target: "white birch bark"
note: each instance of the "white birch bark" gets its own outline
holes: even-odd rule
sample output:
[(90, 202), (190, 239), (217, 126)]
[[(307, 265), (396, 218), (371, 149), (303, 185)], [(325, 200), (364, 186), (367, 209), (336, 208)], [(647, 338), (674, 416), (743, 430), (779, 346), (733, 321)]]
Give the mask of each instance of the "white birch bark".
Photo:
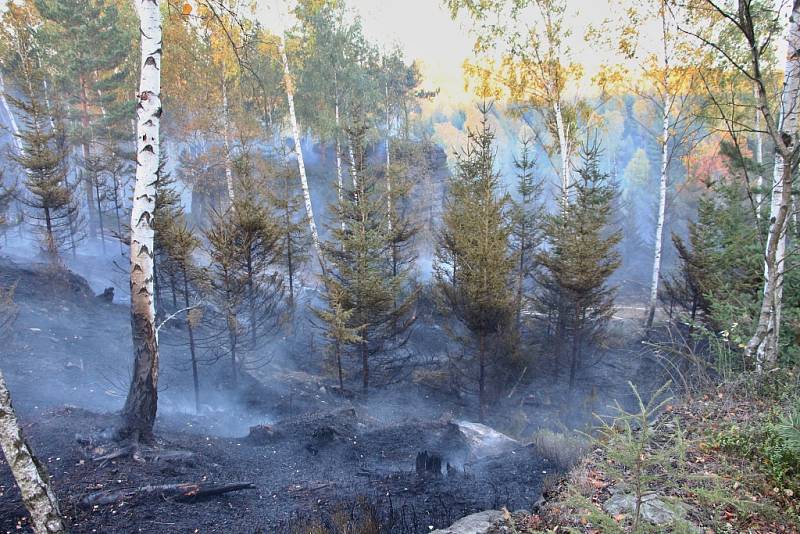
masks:
[(391, 164), (390, 153), (390, 125), (389, 102), (388, 83), (385, 83), (386, 115), (386, 129), (385, 146), (386, 158), (385, 162), (386, 168), (387, 196), (387, 212), (388, 230), (390, 237), (393, 231), (392, 218), (392, 181), (390, 171)]
[[(341, 204), (343, 200), (343, 180), (341, 154), (340, 129), (340, 118), (339, 101), (338, 88), (336, 82), (336, 75), (334, 72), (335, 88), (335, 125), (336, 129), (335, 138), (337, 185), (337, 192), (339, 203)], [(344, 220), (341, 220), (341, 229), (343, 232), (347, 229)]]
[(747, 357), (755, 356), (757, 370), (777, 363), (778, 354), (782, 298), (783, 275), (785, 270), (786, 240), (792, 197), (791, 191), (792, 177), (791, 166), (786, 166), (786, 159), (792, 156), (797, 136), (798, 116), (797, 106), (800, 95), (800, 13), (800, 0), (795, 0), (787, 32), (787, 50), (779, 122), (776, 127), (770, 123), (769, 109), (766, 94), (759, 85), (759, 109), (767, 121), (769, 130), (776, 143), (776, 148), (770, 209), (770, 225), (766, 244), (763, 300), (755, 333), (748, 343), (746, 349)]
[(669, 104), (665, 100), (663, 112), (662, 133), (661, 145), (662, 157), (660, 172), (658, 213), (654, 249), (654, 259), (651, 283), (649, 308), (648, 312), (647, 327), (651, 327), (653, 323), (657, 302), (660, 277), (662, 251), (663, 247), (663, 234), (665, 222), (666, 208), (666, 200), (668, 169), (669, 118)]
[(23, 503), (30, 514), (34, 531), (39, 534), (66, 532), (60, 513), (56, 496), (50, 485), (48, 475), (43, 465), (39, 463), (25, 440), (13, 407), (11, 397), (2, 373), (0, 371), (0, 444), (8, 465), (20, 490)]
[(350, 169), (354, 191), (358, 189), (358, 184), (357, 173), (355, 157), (352, 145), (351, 143), (348, 143), (348, 149), (350, 164)]
[(137, 158), (136, 177), (131, 214), (131, 303), (134, 362), (131, 384), (123, 412), (125, 420), (120, 434), (135, 441), (151, 439), (157, 408), (157, 386), (159, 370), (158, 336), (155, 323), (154, 288), (154, 219), (157, 173), (159, 163), (161, 103), (160, 96), (161, 82), (162, 34), (159, 0), (135, 0), (140, 20), (141, 50), (141, 61), (137, 111)]
[(3, 75), (0, 72), (0, 103), (2, 106), (4, 111), (9, 118), (9, 121), (12, 133), (13, 141), (17, 152), (21, 154), (23, 150), (22, 142), (19, 136), (20, 132), (19, 126), (6, 98), (6, 93)]
[(324, 261), (317, 226), (315, 221), (302, 150), (301, 141), (294, 103), (293, 90), (293, 85), (287, 56), (285, 48), (285, 37), (281, 36), (278, 44), (284, 71), (284, 80), (289, 110), (289, 115), (295, 147), (296, 156), (304, 198), (306, 211), (313, 243), (317, 254), (320, 265), (324, 274)]
[(568, 202), (570, 182), (569, 175), (569, 168), (570, 154), (569, 141), (566, 132), (560, 101), (556, 99), (553, 104), (555, 115), (557, 130), (557, 134), (561, 159), (561, 174), (562, 202), (565, 208)]
[(669, 159), (670, 119), (672, 98), (670, 83), (670, 52), (668, 42), (667, 15), (666, 6), (662, 3), (660, 14), (662, 26), (662, 50), (663, 56), (662, 89), (662, 111), (661, 154), (662, 158), (659, 181), (659, 195), (658, 212), (654, 248), (654, 255), (650, 294), (650, 300), (646, 325), (649, 329), (653, 323), (657, 303), (662, 259), (663, 239), (666, 211), (666, 199)]
[(230, 123), (228, 103), (227, 84), (225, 78), (225, 64), (223, 60), (222, 98), (223, 96), (223, 131), (224, 153), (224, 163), (227, 191), (231, 209), (235, 209), (234, 206), (235, 196), (233, 178), (230, 141), (230, 135), (229, 131)]
[[(756, 216), (759, 221), (762, 215), (763, 189), (764, 185), (763, 174), (763, 137), (760, 130), (761, 126), (761, 114), (757, 107), (755, 113), (755, 120), (754, 124), (755, 136), (755, 155), (757, 170), (755, 179), (756, 185), (755, 201), (756, 207)], [(757, 87), (754, 87), (754, 91), (757, 93)]]

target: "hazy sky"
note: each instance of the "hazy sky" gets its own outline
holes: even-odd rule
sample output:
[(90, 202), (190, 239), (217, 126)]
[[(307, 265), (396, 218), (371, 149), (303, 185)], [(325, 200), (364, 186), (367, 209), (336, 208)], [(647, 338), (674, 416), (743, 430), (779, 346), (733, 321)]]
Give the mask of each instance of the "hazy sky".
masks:
[[(440, 0), (347, 0), (347, 6), (354, 13), (361, 17), (365, 33), (371, 41), (387, 48), (397, 44), (405, 51), (407, 59), (422, 61), (425, 88), (433, 89), (438, 87), (451, 98), (465, 97), (462, 67), (465, 60), (472, 57), (473, 38), (470, 34), (470, 26), (468, 18), (454, 22)], [(567, 0), (571, 34), (570, 43), (574, 57), (582, 63), (588, 76), (594, 74), (603, 62), (614, 61), (613, 54), (594, 44), (590, 46), (584, 42), (584, 34), (589, 24), (599, 24), (606, 18), (620, 12), (627, 0), (615, 0), (613, 13), (609, 0)], [(276, 13), (287, 0), (264, 0), (258, 3), (259, 17), (266, 26), (275, 29), (282, 23)]]
[[(365, 32), (371, 40), (387, 47), (396, 42), (403, 48), (408, 58), (421, 60), (424, 65), (425, 85), (432, 88), (437, 87), (454, 97), (463, 94), (463, 80), (462, 65), (465, 59), (472, 57), (473, 37), (469, 34), (470, 27), (468, 19), (453, 21), (440, 0), (349, 0), (348, 5), (362, 17)], [(594, 74), (603, 62), (616, 61), (612, 54), (584, 43), (584, 34), (589, 24), (599, 24), (611, 14), (608, 0), (568, 0), (571, 33), (570, 44), (576, 58), (580, 58), (588, 75)], [(616, 1), (614, 5), (617, 13), (622, 2)]]

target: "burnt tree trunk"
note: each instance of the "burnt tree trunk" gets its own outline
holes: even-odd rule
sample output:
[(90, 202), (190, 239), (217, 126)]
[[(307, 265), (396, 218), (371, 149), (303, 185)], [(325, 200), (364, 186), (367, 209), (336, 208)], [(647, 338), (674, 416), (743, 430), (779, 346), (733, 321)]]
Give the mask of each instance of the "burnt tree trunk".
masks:
[(479, 422), (484, 423), (486, 416), (485, 382), (486, 384), (485, 375), (486, 364), (485, 357), (485, 336), (482, 332), (479, 336), (479, 374), (478, 378), (479, 392)]
[(57, 499), (49, 483), (49, 477), (44, 466), (39, 463), (23, 436), (20, 426), (13, 408), (11, 397), (3, 376), (0, 371), (0, 444), (10, 469), (20, 490), (23, 502), (30, 514), (34, 530), (37, 534), (60, 533), (67, 532), (59, 511)]
[[(190, 310), (187, 314), (187, 327), (189, 338), (189, 342), (192, 370), (196, 413), (200, 413), (199, 394), (199, 382), (198, 369), (194, 336), (194, 327)], [(189, 300), (189, 289), (187, 268), (185, 262), (182, 265), (184, 297), (184, 305), (187, 309), (190, 307)]]

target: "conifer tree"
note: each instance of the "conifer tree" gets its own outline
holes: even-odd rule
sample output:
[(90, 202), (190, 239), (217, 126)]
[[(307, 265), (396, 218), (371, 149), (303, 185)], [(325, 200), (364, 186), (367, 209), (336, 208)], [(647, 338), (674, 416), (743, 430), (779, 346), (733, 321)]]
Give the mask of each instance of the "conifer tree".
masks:
[(210, 260), (209, 273), (210, 296), (220, 313), (215, 329), (227, 343), (226, 349), (231, 359), (233, 384), (237, 383), (239, 371), (245, 367), (245, 351), (257, 349), (259, 337), (270, 333), (270, 328), (276, 326), (280, 318), (280, 304), (283, 298), (283, 280), (273, 268), (278, 255), (276, 226), (265, 207), (261, 205), (253, 187), (248, 180), (240, 180), (240, 194), (236, 195), (231, 209), (223, 214), (215, 213), (206, 235)]
[(235, 229), (225, 214), (213, 213), (210, 227), (205, 232), (210, 263), (209, 270), (209, 298), (219, 311), (219, 325), (216, 329), (220, 342), (227, 344), (226, 351), (231, 360), (232, 384), (237, 386), (240, 363), (237, 359), (241, 356), (240, 339), (243, 329), (238, 317), (241, 312), (244, 294), (244, 283), (237, 271), (237, 263), (235, 259), (236, 245)]
[[(137, 39), (133, 13), (120, 13), (120, 7), (128, 5), (104, 0), (33, 0), (43, 20), (40, 37), (45, 48), (58, 90), (64, 95), (69, 105), (71, 119), (81, 126), (71, 132), (76, 144), (81, 147), (83, 161), (90, 161), (93, 156), (95, 142), (100, 138), (119, 135), (130, 131), (130, 108), (131, 100), (129, 71), (126, 67), (136, 63), (127, 61), (132, 55), (130, 44)], [(96, 204), (91, 177), (89, 172), (83, 177), (91, 238), (95, 238), (99, 215), (96, 211)]]
[(302, 267), (309, 259), (308, 249), (311, 244), (301, 190), (297, 186), (297, 182), (289, 165), (284, 158), (283, 162), (277, 164), (271, 179), (272, 185), (268, 187), (267, 198), (278, 226), (277, 246), (280, 252), (277, 262), (285, 269), (288, 286), (288, 301), (290, 309), (294, 309), (298, 280), (298, 273)]
[(513, 202), (512, 217), (511, 248), (517, 255), (515, 268), (516, 284), (515, 312), (517, 329), (521, 328), (521, 316), (531, 289), (537, 266), (536, 253), (542, 239), (541, 232), (544, 213), (544, 208), (541, 199), (543, 183), (535, 178), (534, 173), (536, 166), (533, 158), (531, 142), (530, 138), (523, 138), (521, 145), (520, 154), (514, 161), (518, 180), (517, 189), (518, 199)]
[[(740, 181), (730, 183), (718, 182), (698, 202), (697, 219), (688, 224), (688, 241), (673, 233), (672, 239), (678, 253), (679, 265), (669, 278), (665, 279), (665, 296), (682, 307), (693, 322), (700, 314), (700, 320), (714, 330), (730, 330), (733, 323), (742, 323), (744, 318), (757, 316), (759, 301), (759, 287), (762, 281), (763, 255), (756, 216), (750, 204), (747, 192)], [(795, 284), (795, 277), (790, 270), (789, 283)], [(787, 309), (793, 301), (787, 298)]]
[(511, 324), (514, 298), (512, 289), (513, 281), (514, 257), (509, 248), (510, 230), (508, 222), (509, 197), (500, 191), (500, 176), (495, 167), (496, 150), (494, 146), (495, 135), (488, 122), (492, 104), (483, 103), (479, 108), (482, 116), (479, 128), (468, 132), (467, 144), (457, 155), (456, 172), (450, 183), (450, 197), (444, 215), (442, 235), (436, 255), (435, 275), (438, 289), (445, 308), (467, 329), (471, 341), (464, 351), (474, 350), (474, 357), (467, 361), (469, 375), (475, 378), (481, 420), (485, 420), (488, 398), (490, 354), (500, 355)]
[[(32, 83), (26, 86), (22, 98), (9, 97), (12, 103), (23, 114), (23, 128), (19, 135), (23, 149), (21, 153), (12, 155), (12, 159), (23, 169), (26, 192), (23, 202), (27, 208), (27, 217), (41, 234), (43, 247), (50, 258), (55, 259), (60, 251), (68, 242), (72, 222), (77, 213), (77, 207), (73, 200), (72, 192), (67, 183), (66, 147), (64, 141), (64, 132), (59, 122), (54, 130), (50, 125), (45, 107), (35, 89), (39, 85)], [(25, 76), (33, 78), (37, 75), (32, 71), (28, 71)]]
[(236, 257), (239, 272), (244, 284), (243, 289), (247, 303), (251, 348), (255, 349), (258, 344), (259, 334), (263, 334), (268, 321), (275, 320), (283, 289), (282, 279), (274, 268), (278, 261), (280, 250), (278, 246), (279, 229), (268, 210), (263, 204), (253, 179), (244, 175), (239, 181), (239, 193), (235, 197), (230, 215), (236, 234)]
[(155, 218), (154, 227), (155, 232), (154, 269), (154, 283), (157, 314), (161, 315), (165, 312), (164, 293), (166, 286), (170, 285), (173, 309), (177, 308), (177, 300), (176, 275), (170, 256), (169, 246), (174, 233), (183, 222), (184, 212), (179, 194), (175, 188), (175, 180), (167, 169), (168, 159), (165, 144), (162, 139), (159, 155), (159, 162), (155, 187), (156, 195), (154, 214)]
[[(356, 353), (361, 363), (362, 389), (367, 392), (375, 372), (387, 373), (398, 366), (396, 351), (405, 341), (414, 319), (411, 313), (417, 293), (411, 288), (407, 274), (401, 271), (394, 277), (390, 257), (391, 241), (387, 223), (386, 200), (376, 174), (367, 168), (365, 142), (366, 126), (360, 125), (346, 130), (353, 150), (355, 165), (352, 170), (356, 189), (347, 192), (333, 209), (337, 220), (330, 227), (332, 239), (325, 244), (324, 251), (329, 263), (329, 271), (325, 277), (325, 296), (326, 310), (316, 312), (324, 320), (328, 337), (347, 342)], [(332, 334), (339, 327), (336, 323), (344, 318), (346, 335)]]
[(327, 295), (327, 309), (314, 309), (315, 313), (327, 326), (325, 333), (330, 345), (330, 351), (338, 380), (340, 392), (344, 390), (344, 372), (342, 356), (346, 346), (351, 345), (358, 345), (363, 341), (359, 334), (360, 326), (352, 324), (352, 320), (355, 308), (345, 309), (345, 296), (340, 287), (333, 287)]
[(193, 259), (193, 255), (200, 245), (199, 240), (191, 229), (186, 224), (185, 218), (182, 213), (180, 218), (171, 228), (168, 238), (164, 243), (165, 251), (170, 265), (169, 269), (176, 274), (180, 281), (179, 288), (182, 299), (182, 305), (186, 315), (185, 321), (187, 329), (195, 400), (195, 411), (200, 412), (200, 392), (198, 368), (197, 342), (194, 334), (203, 311), (198, 302), (200, 289), (205, 285), (205, 279), (203, 271), (197, 267)]
[(600, 340), (613, 313), (616, 288), (609, 285), (609, 279), (619, 266), (621, 260), (615, 249), (621, 238), (621, 233), (613, 227), (612, 218), (613, 201), (617, 194), (615, 185), (609, 182), (609, 176), (600, 170), (600, 149), (595, 145), (583, 148), (582, 163), (573, 186), (574, 194), (562, 210), (546, 219), (544, 231), (547, 248), (538, 255), (538, 260), (544, 268), (539, 299), (540, 306), (550, 317), (554, 312), (559, 323), (555, 333), (557, 341), (563, 339), (569, 343), (558, 342), (559, 354), (569, 368), (569, 386), (573, 388), (582, 362), (583, 349)]

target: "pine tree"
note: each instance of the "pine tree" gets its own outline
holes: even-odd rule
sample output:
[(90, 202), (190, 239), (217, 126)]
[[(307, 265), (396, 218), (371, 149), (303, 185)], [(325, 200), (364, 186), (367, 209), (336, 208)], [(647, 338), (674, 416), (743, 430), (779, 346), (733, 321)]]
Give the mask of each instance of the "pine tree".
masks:
[[(27, 217), (41, 234), (44, 249), (50, 258), (55, 260), (59, 252), (68, 242), (72, 222), (76, 215), (77, 207), (73, 200), (72, 192), (67, 183), (67, 154), (64, 140), (64, 132), (59, 122), (54, 130), (50, 125), (45, 107), (37, 94), (24, 90), (22, 98), (9, 97), (14, 106), (23, 114), (23, 129), (19, 135), (23, 149), (21, 153), (12, 155), (12, 159), (24, 170), (24, 177), (23, 181), (27, 192), (23, 200), (28, 212)], [(36, 73), (30, 72), (26, 75), (34, 77)], [(38, 87), (32, 83), (27, 89)]]
[(517, 189), (518, 199), (513, 202), (512, 216), (511, 249), (517, 254), (515, 271), (516, 281), (516, 296), (515, 300), (516, 328), (520, 330), (522, 312), (528, 299), (537, 269), (536, 252), (541, 243), (542, 237), (541, 232), (544, 207), (541, 198), (543, 183), (535, 178), (534, 173), (536, 167), (532, 152), (531, 139), (523, 138), (521, 145), (520, 154), (514, 161), (518, 180)]
[[(356, 351), (361, 363), (362, 388), (367, 392), (373, 373), (382, 372), (385, 376), (401, 365), (397, 360), (397, 349), (403, 344), (414, 319), (411, 313), (416, 297), (416, 290), (409, 290), (408, 276), (400, 270), (394, 277), (390, 259), (391, 239), (387, 223), (386, 198), (379, 186), (378, 175), (367, 168), (365, 146), (366, 126), (360, 125), (347, 130), (353, 150), (355, 166), (351, 169), (355, 182), (354, 189), (347, 192), (333, 208), (337, 220), (330, 227), (331, 240), (325, 244), (324, 251), (329, 263), (329, 270), (324, 277), (326, 310), (316, 312), (324, 320), (328, 338), (332, 337), (331, 331), (339, 328), (335, 322), (346, 316), (348, 344)], [(352, 335), (358, 332), (358, 342)]]
[[(739, 182), (728, 183), (720, 182), (715, 184), (698, 203), (697, 220), (689, 223), (687, 240), (673, 234), (672, 238), (679, 257), (679, 266), (664, 283), (666, 297), (678, 304), (687, 312), (692, 321), (699, 319), (713, 330), (730, 330), (732, 324), (742, 324), (743, 329), (748, 326), (745, 318), (757, 317), (759, 292), (763, 274), (763, 254), (757, 221), (745, 189)], [(789, 271), (787, 282), (794, 284), (796, 277)], [(791, 307), (792, 299), (787, 297), (787, 308)]]
[(244, 298), (244, 283), (239, 275), (235, 258), (236, 248), (236, 231), (225, 214), (213, 213), (210, 227), (204, 232), (210, 261), (209, 270), (209, 298), (218, 311), (219, 317), (216, 333), (220, 343), (227, 343), (226, 351), (230, 357), (233, 386), (237, 384), (240, 365), (240, 337), (244, 332), (239, 318)]
[[(538, 255), (538, 261), (543, 267), (539, 305), (548, 317), (554, 315), (557, 319), (556, 337), (559, 354), (569, 367), (569, 388), (574, 387), (585, 347), (599, 341), (613, 313), (616, 289), (608, 284), (609, 279), (619, 266), (621, 260), (615, 249), (621, 238), (621, 233), (612, 226), (612, 205), (617, 193), (607, 174), (600, 171), (600, 149), (595, 145), (583, 148), (583, 163), (573, 187), (574, 193), (562, 210), (546, 219), (544, 231), (547, 248)], [(560, 340), (569, 341), (568, 350), (564, 351), (566, 343)]]
[(199, 239), (195, 237), (194, 233), (186, 224), (183, 214), (171, 228), (168, 238), (164, 243), (165, 253), (169, 263), (169, 270), (175, 273), (179, 281), (179, 289), (182, 299), (182, 305), (186, 315), (185, 323), (187, 328), (195, 401), (195, 411), (200, 412), (200, 392), (198, 368), (197, 343), (195, 336), (195, 331), (203, 312), (202, 307), (198, 304), (200, 288), (205, 285), (205, 279), (203, 271), (196, 266), (193, 260), (193, 255), (200, 245)]
[(358, 345), (363, 341), (359, 335), (360, 325), (353, 325), (352, 320), (355, 308), (345, 309), (345, 295), (338, 286), (332, 288), (327, 295), (328, 309), (314, 309), (315, 314), (327, 325), (325, 336), (329, 341), (331, 354), (338, 379), (340, 392), (344, 390), (344, 374), (342, 358), (345, 347), (349, 345)]
[[(131, 43), (136, 41), (136, 27), (132, 22), (135, 18), (132, 13), (121, 13), (119, 7), (128, 5), (106, 0), (33, 0), (44, 22), (39, 32), (58, 91), (66, 97), (73, 121), (81, 126), (70, 133), (76, 145), (81, 147), (83, 161), (91, 161), (95, 144), (100, 139), (115, 138), (130, 130), (131, 82), (129, 65), (133, 67)], [(83, 177), (91, 238), (95, 237), (99, 219), (90, 172)]]
[(221, 314), (216, 326), (217, 333), (225, 338), (228, 353), (231, 359), (233, 384), (237, 383), (239, 371), (245, 367), (245, 351), (258, 348), (259, 338), (266, 335), (279, 322), (283, 295), (283, 279), (273, 270), (279, 251), (276, 246), (278, 233), (277, 228), (268, 211), (260, 202), (253, 185), (249, 185), (249, 179), (239, 180), (240, 194), (236, 195), (231, 209), (223, 214), (216, 213), (212, 217), (211, 227), (205, 232), (210, 259), (210, 297)]
[(285, 161), (276, 164), (275, 171), (270, 173), (272, 185), (268, 188), (268, 200), (279, 228), (277, 246), (281, 252), (277, 261), (285, 269), (289, 292), (288, 296), (290, 309), (294, 310), (298, 279), (298, 273), (309, 258), (308, 250), (311, 244), (302, 195), (289, 163)]
[(238, 185), (239, 190), (233, 203), (230, 218), (236, 232), (236, 245), (235, 256), (244, 286), (245, 298), (247, 302), (251, 349), (255, 349), (258, 344), (259, 334), (263, 335), (270, 322), (276, 320), (279, 305), (283, 295), (283, 280), (274, 269), (280, 257), (280, 248), (278, 247), (279, 229), (278, 225), (262, 202), (257, 187), (252, 178), (245, 176), (240, 177)]
[(172, 308), (177, 309), (177, 301), (176, 274), (170, 259), (169, 245), (173, 235), (184, 221), (184, 212), (181, 202), (180, 195), (175, 188), (175, 180), (167, 169), (168, 163), (168, 156), (165, 143), (162, 139), (159, 155), (159, 162), (155, 187), (156, 195), (154, 214), (155, 243), (154, 258), (154, 284), (156, 300), (156, 310), (158, 315), (163, 315), (165, 311), (164, 293), (168, 283), (171, 290)]
[(466, 328), (477, 347), (475, 357), (467, 362), (468, 367), (477, 368), (475, 373), (481, 421), (485, 419), (488, 400), (488, 373), (490, 354), (500, 354), (511, 325), (514, 299), (512, 288), (514, 257), (509, 248), (510, 231), (508, 217), (509, 197), (500, 193), (500, 177), (495, 168), (494, 134), (488, 121), (492, 106), (485, 103), (478, 107), (482, 116), (480, 127), (476, 130), (469, 129), (467, 144), (457, 155), (456, 174), (450, 181), (450, 195), (444, 216), (442, 233), (436, 256), (435, 274), (438, 289), (445, 308)]

